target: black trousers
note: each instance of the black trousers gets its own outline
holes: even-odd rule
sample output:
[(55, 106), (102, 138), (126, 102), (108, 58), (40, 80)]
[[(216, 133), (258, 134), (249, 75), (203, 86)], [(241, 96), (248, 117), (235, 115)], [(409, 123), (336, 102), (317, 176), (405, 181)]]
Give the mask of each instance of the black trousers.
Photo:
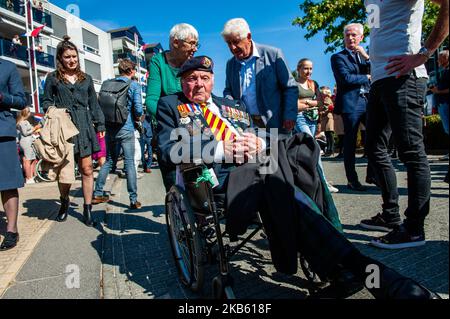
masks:
[(398, 79), (391, 77), (380, 80), (372, 84), (368, 105), (366, 130), (367, 138), (367, 147), (369, 162), (373, 167), (377, 181), (382, 191), (383, 205), (383, 217), (392, 224), (399, 224), (401, 220), (398, 202), (399, 196), (395, 171), (388, 153), (388, 147), (391, 134), (398, 151), (400, 160), (404, 163), (407, 169), (408, 183), (408, 206), (405, 213), (406, 217), (405, 226), (411, 234), (418, 235), (424, 233), (424, 220), (429, 212), (430, 200), (430, 170), (423, 141), (422, 128), (422, 110), (424, 105), (427, 79), (423, 78), (417, 78), (414, 73)]

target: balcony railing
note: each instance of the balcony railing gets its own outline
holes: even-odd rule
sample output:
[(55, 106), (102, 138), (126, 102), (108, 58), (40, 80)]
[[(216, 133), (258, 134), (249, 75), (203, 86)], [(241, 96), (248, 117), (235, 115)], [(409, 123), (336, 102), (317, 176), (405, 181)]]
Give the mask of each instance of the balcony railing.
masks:
[[(25, 16), (25, 7), (22, 2), (22, 6), (19, 0), (0, 0), (0, 7), (8, 10), (22, 16)], [(51, 15), (47, 12), (44, 10), (40, 10), (36, 8), (33, 8), (33, 20), (41, 24), (46, 24), (47, 27), (52, 28), (52, 22)]]
[[(114, 53), (113, 56), (114, 63), (118, 63), (118, 60), (127, 58), (136, 63), (137, 63), (137, 57), (129, 53)], [(147, 65), (146, 64), (145, 59), (141, 58), (140, 61), (140, 67), (146, 69), (147, 69)]]
[[(13, 58), (27, 62), (29, 61), (28, 56), (28, 50), (26, 46), (18, 45), (8, 40), (0, 39), (0, 56), (4, 56)], [(37, 64), (51, 68), (55, 69), (55, 60), (54, 56), (49, 54), (37, 51), (34, 51), (36, 55), (36, 62)]]

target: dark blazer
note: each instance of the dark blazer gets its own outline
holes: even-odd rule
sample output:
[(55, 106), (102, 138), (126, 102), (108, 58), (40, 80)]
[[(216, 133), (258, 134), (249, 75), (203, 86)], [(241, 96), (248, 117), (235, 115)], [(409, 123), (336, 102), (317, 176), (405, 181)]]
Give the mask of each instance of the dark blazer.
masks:
[(337, 90), (335, 104), (334, 113), (338, 114), (345, 113), (352, 113), (354, 110), (355, 104), (358, 100), (361, 86), (365, 86), (368, 90), (371, 84), (366, 74), (370, 74), (370, 63), (361, 58), (361, 64), (359, 65), (352, 55), (345, 49), (331, 56), (331, 64), (337, 86)]
[[(256, 61), (256, 93), (258, 106), (262, 115), (266, 116), (268, 120), (267, 128), (282, 128), (282, 124), (284, 120), (295, 120), (297, 116), (297, 110), (298, 88), (296, 82), (280, 49), (255, 43), (255, 48), (261, 57)], [(240, 75), (241, 65), (234, 56), (227, 62), (226, 71), (226, 85), (223, 93), (225, 97), (231, 97), (235, 100), (240, 100), (242, 96), (240, 80)]]
[[(173, 154), (176, 150), (180, 156), (178, 159), (184, 163), (193, 163), (195, 159), (202, 158), (206, 147), (212, 157), (216, 149), (217, 142), (212, 134), (208, 134), (206, 130), (208, 126), (203, 116), (195, 116), (189, 115), (192, 125), (196, 118), (202, 122), (201, 133), (203, 137), (200, 142), (200, 149), (193, 148), (194, 143), (194, 139), (200, 137), (191, 135), (188, 137), (176, 128), (185, 128), (184, 133), (188, 132), (186, 124), (182, 124), (181, 117), (177, 107), (183, 104), (191, 103), (182, 92), (176, 94), (163, 97), (158, 102), (156, 117), (158, 123), (157, 127), (158, 157), (164, 164), (171, 167), (180, 164), (180, 162), (174, 162)], [(231, 163), (205, 163), (214, 169), (220, 184), (214, 191), (221, 192), (223, 188), (230, 169), (235, 165)], [(245, 106), (236, 101), (218, 97), (213, 95), (213, 101), (219, 108), (226, 107), (230, 107), (245, 112)], [(251, 126), (251, 120), (248, 124), (229, 118), (228, 119), (235, 128), (238, 127), (244, 131)], [(189, 147), (189, 152), (184, 151), (186, 147)], [(183, 137), (185, 143), (179, 143)]]
[(15, 65), (8, 61), (0, 59), (0, 137), (14, 137), (17, 135), (16, 130), (16, 122), (10, 108), (21, 110), (25, 108), (27, 104), (27, 100), (24, 91), (22, 80)]

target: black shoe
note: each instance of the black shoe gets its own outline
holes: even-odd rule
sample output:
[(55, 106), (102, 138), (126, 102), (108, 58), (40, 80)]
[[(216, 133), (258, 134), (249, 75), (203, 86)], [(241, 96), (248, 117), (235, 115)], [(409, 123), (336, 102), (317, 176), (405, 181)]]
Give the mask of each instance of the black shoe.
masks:
[(344, 158), (344, 154), (343, 153), (339, 153), (335, 158), (336, 159), (343, 159)]
[(61, 197), (60, 199), (61, 203), (61, 206), (57, 216), (56, 219), (59, 222), (63, 222), (67, 219), (68, 213), (70, 206), (70, 199), (68, 198), (65, 199)]
[(359, 279), (350, 271), (344, 268), (342, 268), (337, 271), (328, 279), (330, 283), (326, 288), (318, 290), (317, 292), (312, 294), (309, 298), (316, 299), (343, 299), (347, 298), (364, 289), (364, 285), (363, 281)]
[(17, 244), (19, 240), (19, 234), (17, 233), (7, 232), (1, 245), (0, 246), (0, 251), (5, 251), (14, 248)]
[(423, 300), (436, 299), (442, 299), (439, 295), (431, 291), (419, 283), (411, 279), (400, 274), (394, 270), (383, 265), (379, 265), (381, 269), (380, 276), (380, 288), (376, 288), (368, 289), (376, 299), (419, 299)]
[(90, 203), (89, 205), (85, 204), (83, 205), (84, 209), (83, 212), (84, 222), (86, 226), (91, 227), (95, 226), (95, 224), (92, 219), (92, 206)]
[(364, 186), (358, 181), (351, 183), (350, 181), (347, 185), (347, 188), (351, 190), (358, 191), (362, 192), (367, 191), (367, 187)]
[(370, 219), (367, 219), (363, 220), (360, 222), (360, 226), (366, 229), (373, 230), (381, 231), (385, 231), (389, 232), (393, 230), (396, 226), (395, 224), (390, 224), (385, 221), (381, 214), (378, 214)]
[(373, 240), (369, 243), (374, 246), (379, 248), (388, 249), (399, 249), (415, 247), (423, 246), (426, 243), (424, 234), (419, 234), (421, 235), (414, 236), (408, 232), (406, 228), (403, 225), (397, 227), (386, 235)]

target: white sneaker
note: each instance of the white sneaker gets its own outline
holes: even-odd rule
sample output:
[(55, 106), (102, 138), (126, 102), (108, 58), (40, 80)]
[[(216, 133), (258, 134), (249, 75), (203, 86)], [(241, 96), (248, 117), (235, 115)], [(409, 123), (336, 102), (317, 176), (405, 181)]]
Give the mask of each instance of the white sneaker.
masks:
[(331, 184), (328, 182), (327, 181), (327, 186), (331, 194), (332, 193), (338, 193), (339, 191), (339, 189), (335, 187)]
[(136, 179), (141, 179), (143, 176), (143, 174), (139, 173), (137, 173), (136, 177), (138, 178)]
[(35, 184), (36, 183), (34, 179), (35, 178), (30, 178), (32, 179), (27, 179), (26, 182), (26, 184)]

